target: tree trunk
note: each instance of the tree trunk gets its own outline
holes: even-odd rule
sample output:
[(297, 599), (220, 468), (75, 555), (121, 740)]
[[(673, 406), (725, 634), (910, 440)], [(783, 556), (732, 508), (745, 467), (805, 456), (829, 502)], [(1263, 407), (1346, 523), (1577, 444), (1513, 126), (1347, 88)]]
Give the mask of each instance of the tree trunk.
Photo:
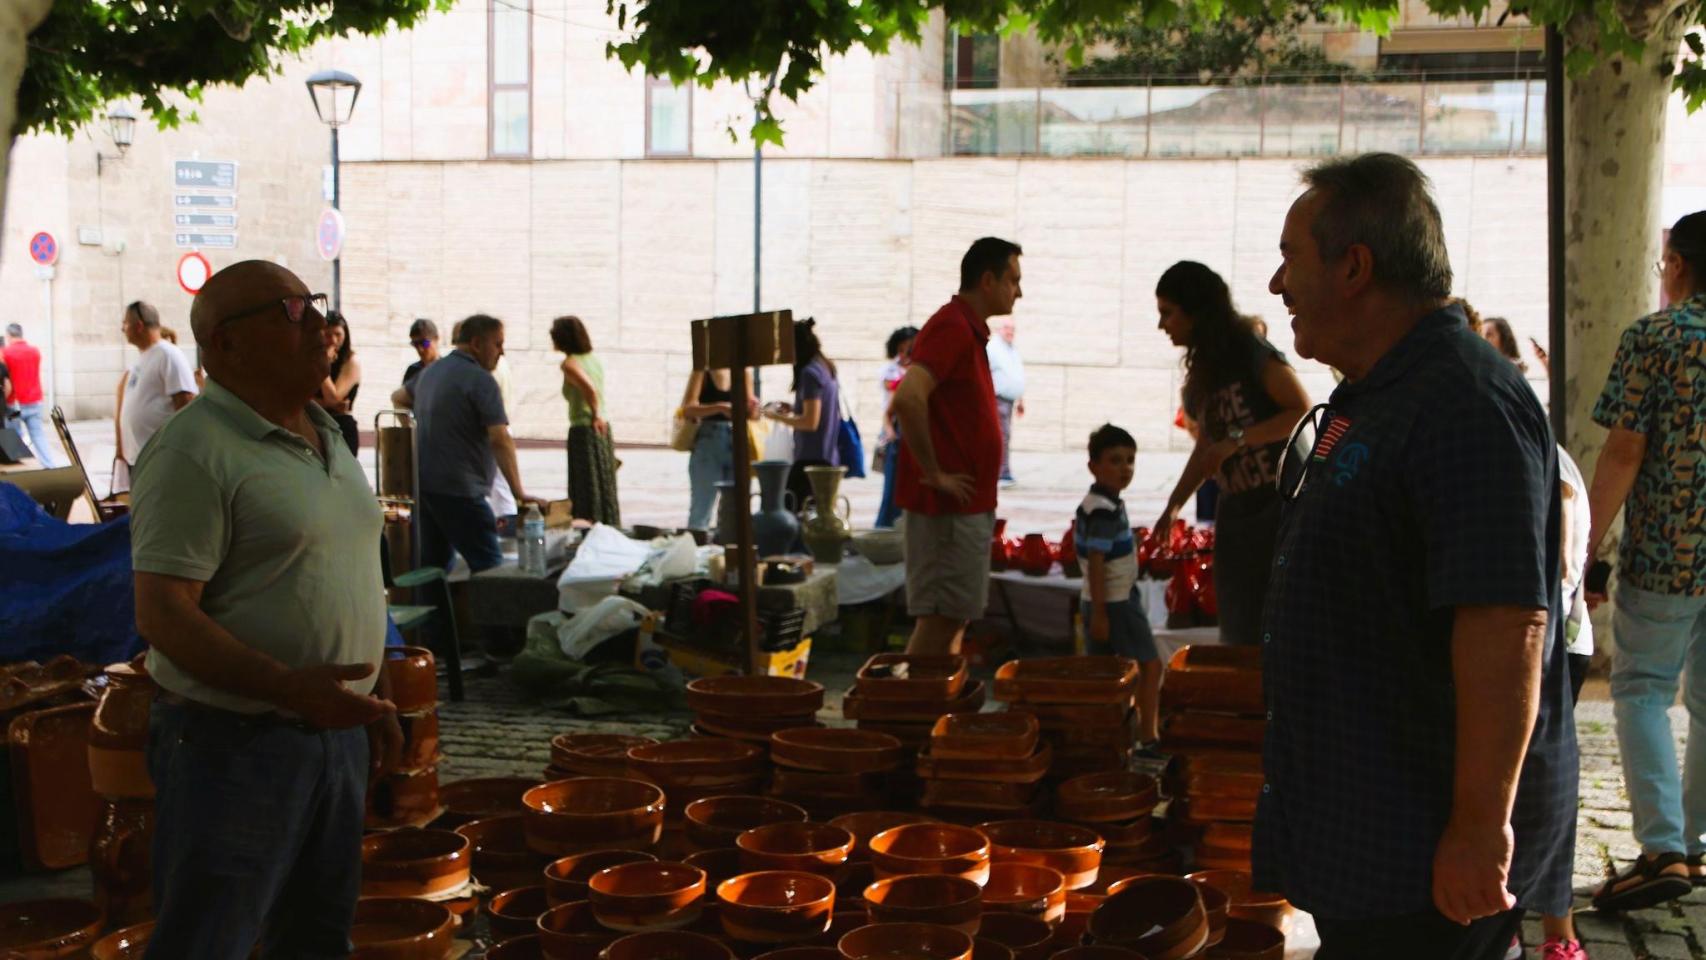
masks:
[(7, 0), (0, 4), (0, 130), (5, 132), (5, 149), (0, 152), (0, 223), (4, 220), (4, 189), (9, 168), (9, 151), (16, 134), (13, 130), (17, 115), (16, 102), (17, 93), (27, 58), (27, 36), (46, 18), (54, 0)]

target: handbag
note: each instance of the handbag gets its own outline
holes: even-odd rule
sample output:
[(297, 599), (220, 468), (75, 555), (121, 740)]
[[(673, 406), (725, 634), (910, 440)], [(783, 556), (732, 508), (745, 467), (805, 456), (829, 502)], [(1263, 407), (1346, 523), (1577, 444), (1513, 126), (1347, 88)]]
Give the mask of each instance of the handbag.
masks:
[(694, 448), (699, 425), (697, 420), (687, 417), (680, 408), (676, 409), (673, 418), (670, 437), (670, 447), (676, 451), (689, 452)]
[(855, 422), (846, 412), (844, 401), (840, 404), (841, 420), (840, 429), (837, 436), (837, 444), (839, 461), (846, 469), (846, 478), (862, 478), (867, 475), (864, 460), (864, 450), (860, 433)]

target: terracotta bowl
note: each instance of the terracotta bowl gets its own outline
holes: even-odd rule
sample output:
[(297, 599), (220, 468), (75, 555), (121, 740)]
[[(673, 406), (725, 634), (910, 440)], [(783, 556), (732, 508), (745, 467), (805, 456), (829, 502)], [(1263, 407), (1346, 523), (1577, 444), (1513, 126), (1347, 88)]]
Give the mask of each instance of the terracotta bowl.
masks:
[(436, 767), (405, 774), (396, 773), (383, 776), (370, 785), (367, 797), (367, 827), (380, 829), (410, 826), (424, 826), (442, 813)]
[(753, 744), (727, 738), (703, 738), (672, 741), (631, 748), (628, 752), (629, 774), (664, 787), (710, 788), (746, 782), (762, 776), (765, 770), (764, 751)]
[(1076, 777), (1059, 784), (1056, 795), (1056, 813), (1066, 819), (1098, 823), (1129, 821), (1146, 816), (1153, 811), (1159, 796), (1159, 784), (1153, 776), (1131, 772), (1117, 771)]
[(620, 778), (577, 778), (535, 786), (522, 796), (527, 807), (526, 834), (529, 847), (537, 852), (557, 857), (598, 849), (642, 849), (654, 845), (661, 836), (665, 801), (664, 792), (650, 783)]
[(627, 768), (627, 751), (635, 747), (652, 745), (658, 742), (654, 738), (614, 734), (559, 734), (551, 740), (552, 765), (566, 771), (566, 776), (596, 776), (619, 777), (625, 775)]
[(91, 960), (143, 960), (154, 926), (153, 920), (118, 930), (103, 937), (94, 944), (90, 952)]
[(541, 938), (536, 933), (522, 936), (509, 938), (491, 947), (485, 955), (486, 960), (545, 960), (546, 956)]
[(600, 955), (600, 960), (734, 960), (734, 955), (727, 946), (706, 935), (682, 931), (662, 931), (633, 934), (611, 943)]
[(713, 888), (723, 881), (747, 871), (743, 866), (743, 854), (737, 847), (730, 847), (696, 852), (685, 857), (683, 862), (706, 872), (708, 889)]
[(982, 903), (985, 910), (1018, 913), (1037, 917), (1052, 925), (1064, 918), (1067, 896), (1063, 876), (1053, 868), (1030, 863), (997, 862), (992, 865), (989, 879), (982, 890)]
[(641, 861), (605, 868), (589, 879), (589, 898), (598, 921), (611, 929), (627, 932), (673, 929), (692, 923), (700, 913), (700, 901), (707, 889), (704, 871), (682, 863), (662, 861)]
[(439, 786), (439, 801), (446, 808), (443, 820), (453, 826), (497, 815), (523, 812), (527, 809), (521, 798), (530, 789), (541, 784), (539, 780), (526, 777), (468, 778)]
[(358, 900), (349, 937), (354, 945), (353, 960), (443, 960), (451, 950), (455, 918), (445, 905), (422, 900), (402, 898), (375, 898)]
[(905, 824), (876, 834), (870, 841), (872, 861), (879, 878), (916, 873), (942, 873), (965, 877), (981, 886), (988, 879), (992, 845), (985, 835), (973, 828), (943, 823)]
[(824, 690), (822, 685), (812, 681), (789, 677), (759, 676), (725, 676), (696, 679), (687, 685), (685, 694), (688, 708), (696, 712), (745, 717), (808, 716), (815, 714), (823, 706)]
[(82, 956), (98, 938), (103, 922), (101, 911), (93, 902), (65, 898), (22, 901), (0, 905), (0, 952), (10, 947), (27, 960)]
[(1070, 891), (1095, 883), (1105, 844), (1101, 837), (1089, 828), (1043, 820), (1005, 820), (981, 824), (978, 829), (990, 840), (992, 859), (998, 862), (1022, 862), (1051, 867), (1061, 872)]
[(1040, 728), (1036, 716), (1026, 713), (1003, 711), (989, 712), (950, 713), (939, 717), (932, 730), (930, 748), (932, 755), (944, 759), (992, 759), (1021, 760), (1032, 755), (1037, 742)]
[(836, 773), (870, 773), (892, 770), (899, 766), (904, 758), (905, 749), (899, 740), (887, 734), (859, 729), (806, 727), (774, 732), (770, 738), (770, 756), (777, 763), (805, 769)]
[(431, 651), (423, 647), (404, 646), (386, 648), (383, 668), (390, 682), (391, 698), (398, 712), (412, 712), (433, 708), (437, 703), (437, 681), (436, 664)]
[(370, 835), (362, 840), (362, 871), (361, 892), (363, 896), (394, 897), (427, 897), (450, 892), (466, 885), (471, 877), (472, 844), (467, 836), (444, 830), (402, 830)]
[(1125, 882), (1138, 877), (1157, 875), (1156, 873), (1132, 867), (1108, 864), (1105, 860), (1098, 872), (1097, 882), (1074, 892), (1105, 897), (1120, 889)]
[(733, 846), (739, 834), (753, 828), (781, 822), (803, 822), (809, 819), (807, 812), (797, 805), (773, 798), (750, 795), (726, 795), (695, 800), (684, 808), (684, 832), (687, 840), (701, 849), (713, 849)]
[(915, 874), (898, 876), (876, 881), (865, 889), (863, 896), (872, 923), (921, 923), (952, 927), (970, 936), (979, 933), (983, 906), (980, 900), (981, 888), (974, 882), (963, 877), (943, 874)]
[(629, 863), (658, 860), (653, 854), (641, 851), (605, 850), (567, 856), (554, 861), (543, 869), (544, 888), (550, 905), (588, 899), (589, 894), (588, 882), (592, 876), (603, 869)]
[(1278, 930), (1264, 923), (1232, 917), (1227, 922), (1222, 939), (1208, 950), (1207, 956), (1216, 960), (1283, 960), (1285, 952), (1285, 935)]
[(498, 890), (527, 886), (537, 883), (540, 871), (550, 859), (531, 850), (527, 845), (524, 814), (506, 814), (467, 823), (457, 828), (455, 832), (468, 838), (471, 844), (472, 876), (485, 887)]
[(935, 822), (933, 818), (923, 814), (900, 811), (874, 810), (856, 812), (838, 816), (830, 820), (830, 824), (846, 830), (854, 836), (856, 843), (849, 859), (858, 862), (870, 860), (870, 840), (877, 834), (892, 827), (909, 824)]
[(744, 866), (753, 871), (776, 870), (831, 874), (847, 862), (854, 843), (853, 835), (844, 829), (821, 823), (789, 823), (772, 824), (745, 831), (737, 837), (736, 845), (742, 852)]
[(1241, 871), (1221, 870), (1205, 870), (1187, 875), (1187, 879), (1216, 888), (1227, 895), (1230, 901), (1227, 916), (1260, 922), (1284, 932), (1289, 923), (1292, 907), (1281, 894), (1252, 891), (1250, 875)]
[(590, 901), (576, 901), (553, 906), (538, 918), (536, 928), (546, 960), (596, 960), (604, 948), (622, 935), (605, 928), (596, 920)]
[(893, 653), (880, 653), (871, 657), (861, 668), (854, 679), (860, 696), (868, 699), (949, 701), (955, 699), (964, 687), (967, 675), (967, 661), (963, 656)]
[(824, 726), (812, 715), (780, 716), (735, 716), (701, 712), (696, 714), (693, 730), (707, 736), (731, 738), (751, 742), (768, 749), (771, 735), (780, 730)]
[(494, 935), (500, 939), (524, 935), (536, 932), (538, 920), (550, 906), (543, 886), (530, 886), (499, 892), (488, 901), (485, 908), (489, 925)]
[(972, 937), (953, 928), (921, 923), (878, 923), (851, 931), (840, 939), (837, 946), (844, 960), (940, 960), (971, 960), (974, 947)]
[(1081, 945), (1064, 949), (1051, 955), (1051, 960), (1147, 960), (1146, 955), (1126, 948), (1106, 945)]
[(1048, 960), (1053, 949), (1055, 933), (1051, 925), (1038, 918), (1015, 913), (994, 912), (984, 914), (977, 935), (979, 939), (1001, 943), (1013, 951), (1015, 960)]
[(1180, 878), (1153, 877), (1134, 880), (1118, 893), (1107, 898), (1090, 917), (1088, 929), (1092, 940), (1099, 944), (1125, 947), (1139, 951), (1154, 960), (1177, 960), (1194, 955), (1206, 945), (1208, 925), (1201, 898), (1195, 884)]
[(1198, 883), (1199, 893), (1202, 898), (1209, 925), (1209, 936), (1208, 945), (1212, 947), (1221, 942), (1225, 935), (1230, 915), (1230, 897), (1216, 887)]
[(732, 939), (750, 943), (791, 943), (811, 939), (824, 933), (830, 925), (836, 894), (835, 885), (827, 878), (817, 874), (785, 871), (766, 871), (746, 874), (723, 881), (716, 889), (722, 930)]
[(1014, 960), (1015, 954), (1010, 948), (996, 941), (982, 938), (975, 938), (973, 955), (972, 960)]
[(763, 953), (752, 960), (843, 960), (837, 948), (824, 946), (801, 946), (799, 947), (788, 947)]

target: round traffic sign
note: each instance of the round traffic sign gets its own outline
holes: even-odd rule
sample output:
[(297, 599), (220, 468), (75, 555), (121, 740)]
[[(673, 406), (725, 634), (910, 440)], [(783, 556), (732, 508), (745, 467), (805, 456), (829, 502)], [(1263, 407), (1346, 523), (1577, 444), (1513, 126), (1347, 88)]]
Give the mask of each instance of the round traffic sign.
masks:
[(212, 273), (208, 260), (198, 252), (191, 252), (183, 255), (178, 262), (176, 269), (177, 280), (181, 288), (191, 295), (196, 295)]
[(338, 258), (345, 238), (346, 227), (344, 218), (337, 209), (327, 208), (322, 213), (319, 219), (316, 232), (316, 247), (321, 257), (329, 262)]
[(30, 250), (31, 256), (35, 263), (42, 266), (51, 266), (56, 263), (59, 251), (58, 243), (51, 234), (45, 231), (34, 233), (30, 241)]

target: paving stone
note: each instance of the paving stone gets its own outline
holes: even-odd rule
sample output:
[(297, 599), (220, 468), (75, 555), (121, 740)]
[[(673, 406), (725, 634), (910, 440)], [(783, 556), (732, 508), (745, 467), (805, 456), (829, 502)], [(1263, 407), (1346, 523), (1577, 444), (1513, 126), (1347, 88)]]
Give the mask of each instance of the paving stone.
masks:
[(1644, 936), (1644, 944), (1649, 955), (1657, 960), (1693, 960), (1694, 954), (1687, 941), (1682, 935), (1671, 933), (1652, 933)]

